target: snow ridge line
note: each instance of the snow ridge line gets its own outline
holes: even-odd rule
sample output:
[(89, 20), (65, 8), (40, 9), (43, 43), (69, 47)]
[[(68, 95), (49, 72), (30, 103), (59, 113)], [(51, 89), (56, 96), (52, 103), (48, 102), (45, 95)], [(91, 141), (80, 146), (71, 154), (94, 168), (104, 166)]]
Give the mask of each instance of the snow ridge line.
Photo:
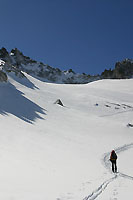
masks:
[[(126, 178), (132, 180), (133, 180), (133, 177), (119, 172), (120, 173), (114, 174), (116, 175), (102, 183), (98, 188), (89, 195), (82, 200), (93, 200), (97, 198), (106, 188), (110, 183), (120, 176), (124, 178)], [(110, 154), (110, 152), (109, 152), (105, 154), (104, 155), (104, 156), (102, 160), (105, 167), (106, 168), (111, 172), (112, 172), (111, 170), (109, 158)], [(114, 150), (118, 153), (120, 153), (129, 149), (129, 148), (133, 148), (133, 143), (129, 143), (131, 144), (127, 144), (117, 148)]]

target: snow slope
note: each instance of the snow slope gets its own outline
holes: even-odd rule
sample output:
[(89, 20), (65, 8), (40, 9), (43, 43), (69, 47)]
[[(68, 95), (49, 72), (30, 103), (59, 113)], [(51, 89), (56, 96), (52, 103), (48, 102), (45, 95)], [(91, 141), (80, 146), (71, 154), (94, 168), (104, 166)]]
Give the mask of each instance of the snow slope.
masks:
[[(8, 83), (4, 84), (0, 84), (0, 125), (1, 129), (0, 140), (0, 199), (7, 200), (66, 200), (121, 199), (132, 199), (133, 195), (131, 190), (133, 183), (133, 174), (132, 172), (133, 162), (131, 158), (133, 151), (133, 127), (127, 127), (128, 123), (133, 123), (133, 80), (101, 80), (84, 85), (54, 84), (42, 82), (26, 74), (26, 78), (20, 79), (10, 74)], [(110, 171), (109, 154), (112, 149), (115, 149), (118, 154), (118, 168), (119, 172), (116, 176)], [(64, 107), (54, 104), (55, 101), (60, 98), (65, 106)]]

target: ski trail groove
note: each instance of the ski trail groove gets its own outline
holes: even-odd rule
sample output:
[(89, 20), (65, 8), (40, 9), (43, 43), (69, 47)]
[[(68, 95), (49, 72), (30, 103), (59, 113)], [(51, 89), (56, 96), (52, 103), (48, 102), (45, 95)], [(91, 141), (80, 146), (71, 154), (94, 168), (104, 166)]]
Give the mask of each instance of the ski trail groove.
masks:
[(119, 173), (119, 177), (120, 176), (127, 179), (133, 180), (133, 177), (122, 173)]
[(117, 175), (115, 175), (115, 176), (109, 179), (104, 182), (94, 191), (88, 196), (83, 199), (84, 200), (93, 200), (97, 198), (106, 188), (108, 185), (109, 184), (115, 179), (117, 178)]
[[(114, 174), (116, 175), (102, 183), (98, 188), (89, 195), (82, 200), (93, 200), (97, 198), (106, 188), (109, 184), (117, 178), (120, 177), (126, 178), (132, 180), (133, 180), (133, 177), (119, 172), (120, 173)], [(104, 155), (104, 156), (102, 160), (103, 163), (105, 167), (106, 168), (111, 172), (110, 162), (109, 160), (110, 152), (109, 152), (105, 154)], [(133, 143), (129, 143), (131, 144), (127, 144), (122, 146), (115, 149), (116, 153), (120, 154), (121, 153), (124, 151), (128, 150), (129, 148), (133, 148)]]

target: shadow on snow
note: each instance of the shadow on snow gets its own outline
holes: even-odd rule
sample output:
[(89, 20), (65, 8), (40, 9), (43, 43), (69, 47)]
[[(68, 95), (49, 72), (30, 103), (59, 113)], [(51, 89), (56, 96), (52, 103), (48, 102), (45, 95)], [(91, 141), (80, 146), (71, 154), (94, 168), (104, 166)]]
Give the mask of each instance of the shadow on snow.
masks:
[(24, 85), (24, 86), (29, 88), (32, 89), (40, 89), (34, 85), (27, 77), (20, 78), (16, 76), (13, 74), (7, 74), (14, 79), (16, 81), (22, 85)]
[(0, 86), (0, 114), (4, 115), (8, 115), (8, 113), (12, 114), (17, 117), (24, 121), (32, 124), (37, 118), (40, 119), (45, 119), (38, 114), (41, 114), (46, 115), (45, 110), (46, 112), (46, 110), (42, 108), (30, 100), (23, 96), (24, 95), (21, 91), (17, 90), (15, 86), (10, 83), (8, 83)]

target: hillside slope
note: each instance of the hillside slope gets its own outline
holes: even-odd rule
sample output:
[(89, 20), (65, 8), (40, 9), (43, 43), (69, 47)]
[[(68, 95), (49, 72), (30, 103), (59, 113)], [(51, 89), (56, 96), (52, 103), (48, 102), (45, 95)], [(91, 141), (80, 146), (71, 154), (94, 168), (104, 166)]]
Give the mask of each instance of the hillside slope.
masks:
[[(122, 147), (126, 144), (131, 144), (133, 140), (133, 127), (127, 127), (128, 123), (132, 124), (133, 114), (133, 80), (102, 80), (83, 85), (56, 84), (46, 83), (34, 78), (29, 75), (25, 74), (26, 78), (20, 79), (11, 73), (8, 79), (8, 83), (0, 83), (0, 116), (1, 124), (0, 145), (0, 199), (8, 200), (10, 199), (19, 200), (65, 200), (69, 199), (73, 200), (90, 199), (94, 199), (93, 195), (89, 196), (94, 191), (104, 182), (108, 180), (113, 180), (114, 175), (110, 170), (110, 164), (108, 159), (106, 165), (104, 162), (104, 156), (113, 149), (118, 149), (118, 147)], [(120, 159), (119, 150), (118, 153), (118, 161), (122, 164), (117, 168), (127, 174), (133, 177), (131, 167), (133, 163), (129, 157), (123, 165), (124, 159)], [(118, 178), (110, 184), (119, 186), (119, 195), (122, 194), (124, 178)], [(125, 192), (132, 197), (132, 193), (131, 189), (132, 181), (127, 179), (125, 185)], [(105, 199), (114, 198), (110, 188)], [(65, 107), (53, 103), (60, 98)], [(121, 168), (122, 165), (127, 167), (126, 162), (129, 168), (124, 172), (125, 168)], [(97, 190), (97, 198), (101, 198), (98, 192), (102, 190)]]

